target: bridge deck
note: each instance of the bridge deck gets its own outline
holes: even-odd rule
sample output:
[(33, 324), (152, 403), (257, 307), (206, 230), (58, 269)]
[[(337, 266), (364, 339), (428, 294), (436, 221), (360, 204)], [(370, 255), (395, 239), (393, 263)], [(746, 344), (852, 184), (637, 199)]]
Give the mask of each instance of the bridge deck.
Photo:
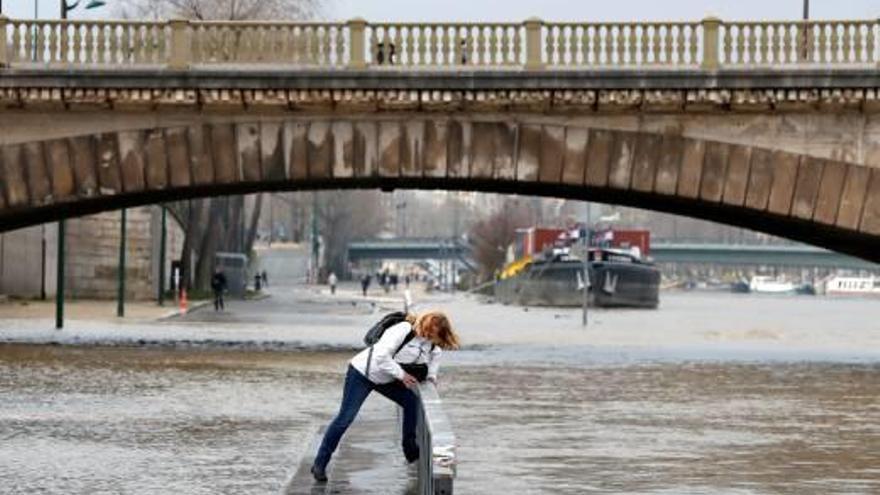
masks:
[(324, 432), (323, 428), (316, 433), (296, 472), (284, 490), (284, 495), (353, 494), (406, 494), (417, 493), (417, 472), (414, 465), (407, 466), (400, 451), (398, 425), (395, 415), (388, 405), (376, 411), (363, 411), (344, 437), (328, 469), (329, 482), (323, 484), (314, 482), (309, 470)]

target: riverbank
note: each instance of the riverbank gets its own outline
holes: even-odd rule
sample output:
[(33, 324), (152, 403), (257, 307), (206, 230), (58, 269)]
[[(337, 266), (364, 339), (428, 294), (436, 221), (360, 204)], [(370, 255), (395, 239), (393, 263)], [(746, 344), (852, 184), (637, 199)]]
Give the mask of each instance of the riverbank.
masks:
[[(764, 297), (747, 295), (675, 293), (666, 295), (659, 310), (590, 310), (588, 327), (582, 327), (580, 310), (556, 308), (527, 308), (490, 303), (478, 295), (420, 294), (414, 310), (436, 308), (449, 312), (467, 350), (489, 350), (480, 358), (501, 361), (514, 353), (518, 360), (531, 360), (534, 355), (575, 364), (585, 356), (600, 356), (602, 360), (725, 360), (746, 361), (755, 359), (865, 362), (880, 361), (880, 325), (873, 302), (860, 299), (817, 300), (793, 297)], [(0, 342), (36, 344), (233, 348), (263, 350), (353, 350), (361, 348), (364, 331), (385, 312), (402, 309), (401, 293), (364, 297), (344, 288), (331, 296), (325, 286), (273, 287), (273, 298), (261, 301), (230, 301), (226, 311), (216, 312), (206, 307), (183, 316), (156, 321), (140, 321), (132, 319), (69, 320), (62, 331), (55, 330), (53, 319), (0, 319)]]

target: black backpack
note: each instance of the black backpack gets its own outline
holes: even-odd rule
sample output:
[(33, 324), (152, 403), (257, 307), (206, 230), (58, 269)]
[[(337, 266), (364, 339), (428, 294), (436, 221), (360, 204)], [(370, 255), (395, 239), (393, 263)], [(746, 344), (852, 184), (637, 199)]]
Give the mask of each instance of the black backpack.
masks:
[[(386, 315), (369, 329), (365, 335), (363, 340), (366, 345), (371, 346), (378, 342), (384, 334), (385, 330), (393, 326), (406, 320), (406, 313), (398, 311), (399, 312), (393, 312)], [(404, 344), (411, 339), (411, 337), (405, 340)]]
[[(364, 337), (364, 343), (370, 347), (370, 351), (368, 355), (365, 375), (369, 380), (369, 372), (371, 364), (373, 347), (381, 338), (387, 329), (406, 320), (407, 313), (398, 311), (387, 314), (369, 329)], [(424, 381), (427, 373), (427, 365), (409, 365), (404, 367), (405, 371), (411, 374), (415, 371), (420, 381)], [(392, 356), (392, 358), (410, 341), (415, 337), (415, 333), (412, 329), (405, 337)], [(416, 371), (407, 366), (413, 366), (424, 367), (424, 370), (419, 369)], [(430, 350), (434, 349), (433, 342)]]

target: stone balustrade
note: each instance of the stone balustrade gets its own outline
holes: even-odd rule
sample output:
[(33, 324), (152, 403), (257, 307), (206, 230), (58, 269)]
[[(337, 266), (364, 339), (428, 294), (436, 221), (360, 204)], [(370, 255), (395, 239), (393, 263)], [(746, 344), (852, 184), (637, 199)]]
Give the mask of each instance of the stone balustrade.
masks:
[(163, 66), (173, 69), (209, 67), (231, 64), (237, 67), (278, 66), (350, 69), (402, 67), (409, 69), (473, 68), (526, 70), (595, 68), (700, 68), (708, 70), (723, 68), (827, 66), (880, 66), (880, 20), (788, 21), (777, 22), (749, 21), (726, 22), (712, 17), (693, 22), (576, 23), (529, 19), (521, 23), (370, 23), (359, 18), (344, 22), (233, 22), (221, 21), (27, 20), (0, 18), (0, 67), (51, 66), (118, 68), (138, 66)]

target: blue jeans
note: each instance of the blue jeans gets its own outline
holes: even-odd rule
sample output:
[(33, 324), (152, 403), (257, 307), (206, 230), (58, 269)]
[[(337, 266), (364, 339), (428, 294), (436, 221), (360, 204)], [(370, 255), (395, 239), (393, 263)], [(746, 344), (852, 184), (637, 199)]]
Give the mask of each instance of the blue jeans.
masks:
[(371, 391), (375, 390), (387, 398), (393, 401), (403, 408), (402, 441), (402, 448), (407, 461), (412, 462), (419, 458), (419, 450), (416, 440), (416, 430), (419, 408), (419, 402), (415, 393), (398, 381), (386, 384), (374, 384), (349, 364), (345, 380), (342, 400), (339, 412), (327, 428), (314, 462), (315, 466), (322, 469), (326, 468), (342, 437), (356, 417), (361, 406)]

